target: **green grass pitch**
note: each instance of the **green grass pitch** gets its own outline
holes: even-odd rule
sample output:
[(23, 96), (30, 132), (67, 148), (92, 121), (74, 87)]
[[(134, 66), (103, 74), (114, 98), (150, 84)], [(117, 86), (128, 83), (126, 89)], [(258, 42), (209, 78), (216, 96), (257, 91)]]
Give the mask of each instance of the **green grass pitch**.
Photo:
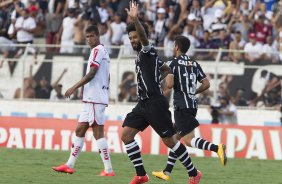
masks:
[[(78, 159), (75, 169), (76, 173), (72, 175), (55, 172), (51, 170), (51, 166), (56, 166), (64, 162), (68, 159), (69, 153), (70, 152), (33, 150), (26, 150), (8, 149), (0, 148), (0, 183), (13, 184), (32, 183), (41, 184), (46, 183), (55, 184), (59, 183), (66, 184), (128, 184), (130, 180), (134, 175), (134, 169), (126, 154), (111, 154), (111, 158), (116, 175), (115, 177), (100, 177), (96, 175), (102, 170), (102, 164), (100, 157), (97, 153), (83, 152)], [(202, 170), (203, 176), (200, 184), (282, 184), (282, 161), (273, 161), (261, 160), (229, 159), (226, 167), (221, 166), (217, 158), (201, 158), (191, 157), (198, 170)], [(150, 177), (149, 183), (154, 184), (188, 184), (187, 174), (182, 165), (178, 162), (173, 172), (171, 181), (167, 182), (155, 178), (150, 174), (154, 170), (159, 170), (163, 168), (166, 162), (166, 156), (159, 156), (143, 155), (143, 159), (145, 167)]]

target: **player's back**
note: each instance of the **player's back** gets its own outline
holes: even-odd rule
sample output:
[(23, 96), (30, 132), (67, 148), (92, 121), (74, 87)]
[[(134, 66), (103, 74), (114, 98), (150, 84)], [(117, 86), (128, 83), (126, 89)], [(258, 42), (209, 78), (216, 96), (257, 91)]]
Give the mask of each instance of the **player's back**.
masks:
[(84, 86), (83, 97), (83, 101), (85, 102), (89, 102), (103, 104), (108, 104), (109, 96), (109, 77), (110, 58), (108, 53), (104, 46), (100, 44), (91, 50), (87, 66), (86, 74), (87, 73), (89, 72), (91, 67), (93, 67), (97, 68), (97, 73), (96, 73), (94, 78), (86, 84)]
[(175, 58), (171, 61), (167, 62), (172, 71), (174, 76), (174, 106), (176, 106), (180, 108), (197, 108), (197, 104), (195, 95), (197, 86), (197, 81), (202, 81), (206, 76), (199, 64), (188, 56), (186, 55), (180, 55), (179, 57)]

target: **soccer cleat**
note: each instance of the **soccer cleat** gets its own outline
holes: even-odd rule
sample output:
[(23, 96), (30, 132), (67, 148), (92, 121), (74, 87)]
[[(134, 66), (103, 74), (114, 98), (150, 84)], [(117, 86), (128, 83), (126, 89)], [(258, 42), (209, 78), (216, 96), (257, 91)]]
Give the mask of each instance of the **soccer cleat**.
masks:
[(201, 176), (202, 178), (202, 174), (198, 169), (197, 171), (197, 175), (194, 177), (189, 177), (189, 184), (199, 184), (200, 182)]
[(134, 177), (129, 184), (140, 184), (145, 183), (149, 181), (149, 177), (147, 174), (144, 176), (134, 176)]
[(163, 171), (156, 172), (154, 171), (153, 170), (152, 175), (158, 178), (163, 180), (168, 181), (170, 180), (170, 176), (165, 174)]
[(227, 157), (225, 152), (226, 148), (227, 147), (223, 144), (219, 144), (218, 146), (218, 150), (217, 154), (221, 161), (221, 164), (225, 166), (227, 162)]
[(100, 176), (115, 176), (115, 173), (114, 172), (110, 172), (110, 173), (105, 172), (105, 170), (102, 170), (99, 175)]
[(67, 174), (72, 174), (76, 171), (74, 169), (69, 167), (65, 164), (63, 164), (57, 167), (52, 167), (52, 169), (58, 172), (69, 173)]

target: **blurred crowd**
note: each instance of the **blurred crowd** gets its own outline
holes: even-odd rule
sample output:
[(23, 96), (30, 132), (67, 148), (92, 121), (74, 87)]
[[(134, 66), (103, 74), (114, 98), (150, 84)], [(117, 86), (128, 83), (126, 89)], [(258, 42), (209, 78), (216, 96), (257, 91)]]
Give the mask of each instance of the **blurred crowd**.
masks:
[[(243, 61), (248, 64), (282, 63), (282, 0), (138, 0), (141, 10), (138, 17), (148, 25), (150, 31), (149, 39), (156, 46), (165, 48), (162, 53), (167, 59), (172, 57), (173, 40), (176, 35), (181, 34), (188, 37), (191, 42), (191, 48), (187, 54), (199, 60), (215, 60), (217, 53), (210, 50), (205, 50), (196, 53), (193, 49), (220, 49), (243, 50), (247, 53), (235, 52), (224, 52), (221, 56), (221, 60), (237, 63)], [(48, 47), (47, 52), (74, 53), (83, 53), (83, 49), (74, 46), (79, 45), (85, 45), (84, 30), (90, 24), (98, 25), (101, 35), (101, 42), (107, 46), (119, 46), (124, 45), (123, 55), (129, 55), (133, 53), (126, 31), (126, 24), (131, 21), (127, 16), (125, 10), (129, 4), (129, 0), (5, 0), (0, 3), (0, 42), (10, 46), (0, 48), (4, 59), (14, 53), (13, 57), (17, 58), (22, 54), (23, 49), (15, 49), (12, 44), (19, 43), (25, 44), (33, 43), (35, 38), (44, 38), (46, 44), (59, 44), (61, 48)], [(280, 98), (269, 93), (274, 87), (266, 87), (261, 94), (255, 94), (247, 100), (241, 98), (245, 89), (238, 89), (237, 94), (229, 99), (236, 105), (255, 105), (262, 100), (265, 106), (273, 106), (273, 98), (279, 99), (274, 103), (281, 103), (281, 89), (279, 93)], [(129, 73), (123, 76), (118, 101), (131, 100), (136, 101), (134, 75)], [(228, 85), (233, 78), (229, 76), (222, 76), (222, 82), (219, 86), (219, 93), (228, 93)], [(200, 95), (199, 101), (203, 104), (209, 104), (211, 95), (208, 91)], [(275, 86), (280, 80), (278, 76), (270, 78), (270, 71), (265, 75), (261, 74), (270, 84), (273, 79)], [(33, 54), (36, 62), (37, 50), (31, 47), (28, 52)], [(113, 55), (117, 54), (116, 49), (109, 49), (109, 53)], [(0, 59), (0, 68), (4, 62)]]
[[(174, 36), (180, 34), (188, 37), (191, 41), (191, 48), (188, 54), (197, 58), (205, 60), (215, 59), (215, 54), (209, 51), (197, 53), (193, 51), (194, 48), (205, 49), (221, 49), (243, 50), (254, 53), (248, 54), (244, 54), (236, 52), (226, 53), (222, 55), (222, 60), (230, 60), (237, 63), (241, 60), (251, 63), (257, 63), (263, 61), (268, 61), (272, 63), (277, 63), (282, 62), (282, 55), (271, 53), (281, 51), (282, 47), (282, 33), (281, 29), (282, 21), (282, 0), (139, 0), (141, 8), (139, 17), (142, 21), (146, 22), (150, 30), (150, 40), (154, 45), (165, 48), (164, 54), (167, 58), (172, 57), (172, 48)], [(77, 45), (85, 45), (84, 34), (84, 30), (89, 24), (94, 24), (98, 25), (101, 33), (101, 40), (104, 45), (115, 45), (117, 46), (130, 44), (126, 34), (126, 25), (130, 20), (127, 16), (125, 10), (128, 6), (130, 0), (3, 0), (0, 5), (0, 30), (1, 42), (10, 43), (33, 43), (34, 37), (45, 37), (45, 44), (60, 44), (61, 48), (48, 48), (48, 51), (59, 51), (62, 53), (81, 53), (82, 50), (72, 46)], [(130, 54), (132, 50), (129, 49), (124, 52)], [(30, 51), (32, 54), (36, 51)]]

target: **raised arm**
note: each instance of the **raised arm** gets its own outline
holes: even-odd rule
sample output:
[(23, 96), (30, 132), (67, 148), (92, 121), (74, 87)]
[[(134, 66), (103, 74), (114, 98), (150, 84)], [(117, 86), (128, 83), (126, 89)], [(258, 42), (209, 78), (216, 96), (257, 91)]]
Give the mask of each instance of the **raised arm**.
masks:
[(67, 71), (67, 69), (64, 69), (60, 76), (58, 78), (55, 82), (51, 84), (54, 89), (56, 86), (57, 86), (59, 82)]
[(131, 1), (129, 5), (129, 11), (126, 7), (126, 10), (128, 15), (133, 21), (135, 25), (136, 31), (138, 35), (142, 45), (145, 46), (149, 45), (149, 42), (145, 31), (143, 27), (138, 18), (138, 14), (139, 6), (136, 2), (132, 1)]

